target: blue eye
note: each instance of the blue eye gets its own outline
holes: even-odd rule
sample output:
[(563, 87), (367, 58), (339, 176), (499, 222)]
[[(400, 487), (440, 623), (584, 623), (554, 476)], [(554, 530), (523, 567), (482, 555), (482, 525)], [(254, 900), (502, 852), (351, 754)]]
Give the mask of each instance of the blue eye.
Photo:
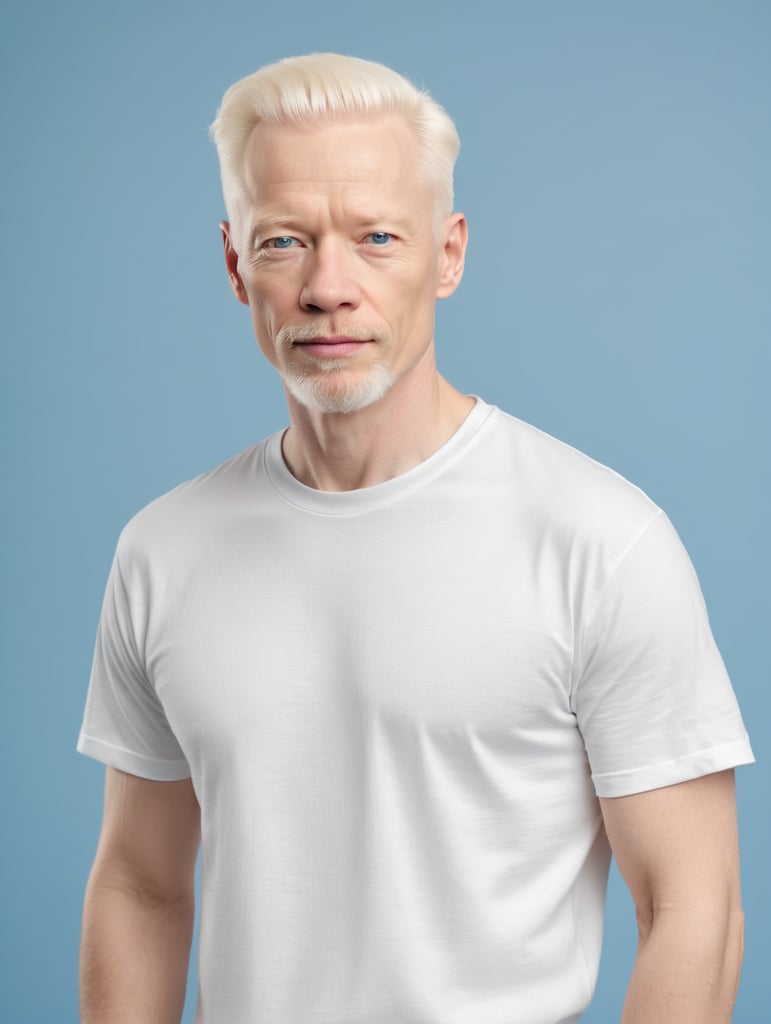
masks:
[(271, 240), (274, 248), (281, 249), (286, 249), (292, 246), (296, 240), (289, 236), (280, 236)]
[(390, 242), (393, 236), (386, 232), (378, 231), (370, 234), (369, 237), (371, 241), (374, 245), (381, 246)]

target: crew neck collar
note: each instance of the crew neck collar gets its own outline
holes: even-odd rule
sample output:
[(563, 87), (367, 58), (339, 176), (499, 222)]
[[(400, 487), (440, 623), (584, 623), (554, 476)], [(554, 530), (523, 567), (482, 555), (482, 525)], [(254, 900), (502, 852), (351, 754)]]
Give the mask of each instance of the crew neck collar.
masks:
[(264, 447), (264, 468), (274, 488), (285, 501), (306, 511), (329, 515), (349, 515), (364, 512), (389, 503), (424, 483), (442, 471), (461, 454), (469, 442), (495, 409), (477, 396), (470, 396), (475, 398), (476, 403), (456, 431), (436, 452), (408, 471), (382, 483), (364, 488), (340, 492), (318, 490), (302, 483), (291, 474), (284, 460), (281, 449), (285, 429), (272, 434), (266, 441)]

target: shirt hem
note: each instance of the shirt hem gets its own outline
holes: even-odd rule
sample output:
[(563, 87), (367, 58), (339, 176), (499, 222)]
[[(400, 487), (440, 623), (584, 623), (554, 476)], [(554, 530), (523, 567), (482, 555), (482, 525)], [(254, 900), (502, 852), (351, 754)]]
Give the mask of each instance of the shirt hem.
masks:
[(186, 761), (153, 759), (81, 733), (76, 746), (77, 751), (106, 765), (139, 777), (155, 781), (178, 781), (191, 777), (190, 768)]
[(655, 765), (609, 773), (592, 774), (592, 779), (597, 797), (619, 797), (673, 785), (727, 769), (753, 763), (755, 759), (746, 733), (742, 738)]

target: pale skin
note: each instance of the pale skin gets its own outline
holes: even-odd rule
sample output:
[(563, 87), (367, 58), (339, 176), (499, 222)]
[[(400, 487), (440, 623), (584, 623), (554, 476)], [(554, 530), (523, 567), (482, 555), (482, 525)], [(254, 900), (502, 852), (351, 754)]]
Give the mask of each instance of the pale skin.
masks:
[(108, 767), (106, 774), (102, 831), (86, 891), (80, 957), (81, 1024), (180, 1024), (194, 921), (194, 871), (200, 836), (200, 811), (190, 780), (175, 782), (152, 782)]
[[(467, 237), (466, 221), (461, 213), (445, 217), (438, 240), (433, 236), (433, 192), (417, 178), (418, 147), (413, 133), (399, 116), (359, 121), (332, 122), (315, 131), (258, 125), (247, 148), (248, 176), (255, 202), (239, 226), (222, 223), (227, 270), (235, 296), (250, 309), (256, 337), (264, 355), (279, 371), (293, 365), (324, 378), (330, 392), (346, 379), (366, 377), (376, 360), (391, 370), (397, 381), (383, 399), (357, 412), (327, 414), (306, 408), (287, 393), (291, 426), (284, 438), (284, 455), (291, 470), (303, 483), (326, 490), (348, 490), (378, 483), (409, 470), (434, 452), (453, 434), (475, 403), (437, 374), (433, 337), (435, 300), (451, 295), (462, 277)], [(297, 346), (283, 347), (275, 340), (283, 326), (317, 322), (320, 335), (346, 334), (351, 328), (384, 332), (384, 340), (363, 346), (333, 372), (315, 371), (313, 359)], [(293, 239), (294, 246), (281, 252), (271, 247), (277, 238)], [(379, 232), (391, 239), (385, 246), (373, 246), (371, 237)]]
[[(433, 332), (435, 301), (453, 293), (462, 276), (468, 230), (462, 214), (448, 214), (435, 233), (431, 189), (420, 181), (417, 144), (409, 128), (395, 116), (329, 123), (319, 130), (258, 125), (249, 142), (246, 165), (252, 206), (239, 225), (222, 224), (227, 272), (235, 296), (250, 309), (256, 337), (265, 356), (283, 375), (295, 371), (318, 376), (320, 389), (334, 395), (340, 387), (367, 381), (377, 361), (394, 381), (383, 397), (353, 412), (323, 412), (305, 406), (287, 390), (290, 426), (284, 438), (284, 457), (299, 481), (321, 490), (344, 490), (375, 485), (409, 470), (433, 453), (454, 433), (474, 404), (454, 388), (436, 371)], [(662, 789), (599, 801), (611, 848), (637, 908), (639, 943), (621, 1024), (729, 1024), (739, 978), (743, 937), (733, 771), (725, 771)], [(86, 892), (81, 953), (81, 1024), (178, 1024), (181, 1017), (193, 923), (195, 861), (200, 839), (200, 812), (191, 781), (153, 782), (107, 768), (102, 835)], [(282, 329), (311, 323), (322, 349), (283, 341)], [(322, 364), (324, 344), (355, 338), (333, 363)]]

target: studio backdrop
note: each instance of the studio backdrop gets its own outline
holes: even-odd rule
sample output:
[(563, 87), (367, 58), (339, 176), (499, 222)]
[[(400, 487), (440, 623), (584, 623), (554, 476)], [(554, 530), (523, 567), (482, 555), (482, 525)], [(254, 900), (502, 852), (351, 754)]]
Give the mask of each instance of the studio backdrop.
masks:
[[(247, 310), (233, 300), (225, 275), (217, 224), (223, 213), (215, 151), (206, 133), (225, 88), (263, 64), (295, 53), (331, 50), (385, 62), (428, 88), (455, 118), (462, 141), (455, 200), (470, 222), (466, 279), (439, 311), (437, 343), (440, 368), (450, 381), (590, 454), (642, 487), (674, 522), (698, 571), (716, 637), (741, 704), (759, 763), (737, 771), (748, 949), (735, 1022), (758, 1024), (768, 1013), (769, 827), (769, 353), (771, 333), (771, 5), (760, 0), (694, 0), (509, 2), (266, 3), (42, 1), (5, 8), (2, 33), (3, 453), (2, 777), (4, 781), (0, 932), (0, 1019), (11, 1024), (76, 1024), (80, 905), (100, 826), (103, 768), (75, 753), (103, 589), (118, 533), (146, 502), (282, 427), (287, 417), (279, 380), (256, 349)], [(611, 874), (603, 965), (588, 1024), (618, 1021), (636, 942), (633, 906), (615, 871)], [(192, 969), (184, 1024), (192, 1022), (197, 974)]]

